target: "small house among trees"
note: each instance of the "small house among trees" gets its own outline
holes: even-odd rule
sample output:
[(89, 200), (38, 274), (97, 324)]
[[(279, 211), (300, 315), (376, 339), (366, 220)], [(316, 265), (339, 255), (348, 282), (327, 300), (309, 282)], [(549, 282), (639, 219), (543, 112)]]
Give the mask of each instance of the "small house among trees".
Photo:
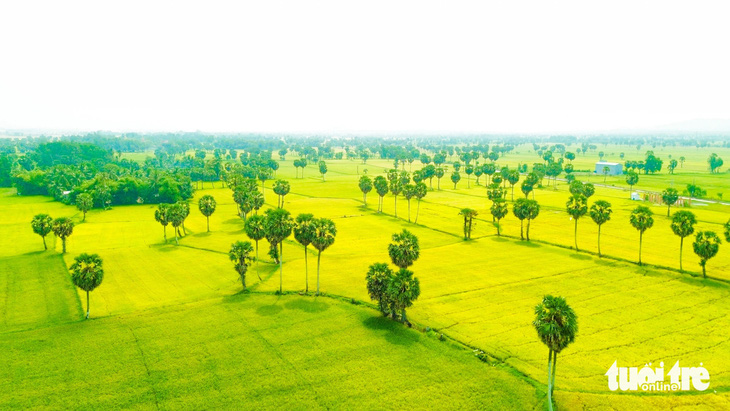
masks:
[[(595, 164), (595, 173), (598, 175), (603, 175), (605, 174), (613, 176), (616, 175), (621, 175), (623, 172), (622, 168), (622, 164), (613, 162), (608, 162), (600, 161)], [(606, 172), (606, 168), (608, 169)]]

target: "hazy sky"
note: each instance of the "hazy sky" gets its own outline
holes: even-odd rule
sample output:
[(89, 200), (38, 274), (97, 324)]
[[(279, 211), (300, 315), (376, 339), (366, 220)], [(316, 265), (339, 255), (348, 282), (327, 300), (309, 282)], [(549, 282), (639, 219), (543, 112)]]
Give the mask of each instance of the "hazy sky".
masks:
[(730, 118), (730, 31), (728, 2), (614, 1), (459, 2), (401, 1), (265, 1), (254, 2), (52, 1), (5, 1), (0, 4), (0, 128), (41, 128), (98, 130), (313, 131), (442, 131), (525, 132), (646, 127), (696, 118)]

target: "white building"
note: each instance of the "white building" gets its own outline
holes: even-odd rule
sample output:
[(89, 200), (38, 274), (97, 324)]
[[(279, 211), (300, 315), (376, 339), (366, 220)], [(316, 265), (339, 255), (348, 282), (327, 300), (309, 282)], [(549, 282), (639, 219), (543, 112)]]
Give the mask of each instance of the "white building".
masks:
[(623, 172), (622, 168), (622, 164), (618, 163), (598, 161), (595, 166), (595, 173), (599, 175), (604, 175), (604, 167), (608, 167), (608, 175), (619, 175)]

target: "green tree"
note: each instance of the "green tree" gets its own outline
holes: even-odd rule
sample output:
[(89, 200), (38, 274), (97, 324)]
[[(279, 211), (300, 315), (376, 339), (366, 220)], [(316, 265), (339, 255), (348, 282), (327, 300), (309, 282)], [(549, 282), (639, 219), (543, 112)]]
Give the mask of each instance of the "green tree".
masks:
[(520, 175), (518, 170), (510, 170), (507, 175), (506, 179), (509, 183), (511, 187), (511, 200), (514, 201), (514, 187), (520, 179)]
[(437, 190), (440, 190), (440, 182), (441, 178), (445, 175), (445, 170), (441, 167), (437, 167), (435, 171), (435, 175), (437, 179)]
[(411, 325), (406, 316), (406, 308), (410, 307), (413, 303), (420, 295), (420, 283), (418, 279), (413, 276), (413, 272), (402, 267), (392, 278), (387, 285), (387, 292), (392, 308), (393, 316), (397, 312), (401, 312), (401, 320), (410, 327)]
[(527, 219), (528, 215), (529, 200), (521, 198), (515, 201), (513, 205), (513, 214), (520, 220), (521, 226), (521, 233), (520, 231), (521, 240), (525, 240), (524, 233), (524, 220)]
[(363, 194), (363, 198), (364, 206), (368, 207), (367, 206), (366, 196), (373, 188), (373, 183), (372, 179), (368, 176), (367, 175), (363, 175), (359, 180), (359, 187)]
[(320, 276), (321, 256), (322, 252), (332, 245), (334, 243), (337, 232), (335, 224), (332, 220), (324, 218), (320, 218), (313, 221), (314, 233), (312, 240), (313, 247), (318, 250), (317, 267), (317, 290), (316, 295), (319, 295), (320, 291)]
[(293, 229), (295, 240), (303, 246), (305, 258), (305, 293), (308, 293), (308, 246), (312, 241), (316, 233), (316, 228), (314, 224), (315, 220), (313, 215), (308, 213), (300, 214), (295, 218), (295, 224)]
[(398, 195), (402, 192), (403, 188), (402, 180), (399, 177), (397, 170), (393, 169), (388, 172), (389, 188), (394, 197), (394, 215), (397, 219), (397, 199)]
[(592, 219), (598, 226), (598, 251), (599, 257), (602, 255), (600, 246), (601, 232), (602, 225), (610, 220), (612, 212), (611, 204), (604, 200), (598, 200), (593, 204), (591, 205), (589, 214)]
[(420, 182), (416, 184), (415, 189), (415, 196), (417, 200), (417, 207), (416, 216), (414, 222), (416, 225), (417, 223), (420, 210), (420, 203), (423, 198), (427, 195), (428, 190), (426, 184), (422, 182)]
[(675, 235), (680, 236), (680, 271), (683, 271), (682, 261), (683, 247), (683, 242), (684, 238), (694, 233), (694, 226), (697, 222), (695, 215), (691, 212), (682, 210), (674, 213), (672, 217), (671, 228)]
[(277, 208), (283, 208), (284, 202), (284, 198), (290, 191), (290, 185), (288, 181), (280, 179), (275, 181), (273, 188), (274, 193), (277, 194)]
[(471, 240), (471, 234), (473, 223), (473, 219), (478, 215), (477, 211), (469, 208), (465, 208), (460, 211), (459, 215), (463, 216), (463, 226), (464, 240)]
[(215, 212), (217, 204), (213, 196), (209, 195), (205, 195), (200, 198), (198, 203), (200, 212), (206, 217), (207, 232), (210, 232), (209, 223), (209, 217)]
[(259, 272), (259, 241), (265, 238), (266, 234), (265, 223), (265, 216), (255, 215), (249, 218), (244, 224), (244, 229), (248, 237), (255, 242), (256, 273), (260, 281), (262, 281)]
[(419, 258), (420, 250), (418, 239), (414, 234), (404, 229), (401, 233), (393, 234), (392, 238), (393, 242), (388, 245), (388, 252), (393, 264), (401, 268), (406, 268), (410, 266)]
[(567, 213), (569, 214), (574, 221), (574, 231), (575, 249), (579, 250), (577, 242), (577, 236), (578, 220), (587, 213), (588, 209), (587, 204), (587, 200), (585, 196), (581, 194), (575, 194), (571, 196), (566, 204)]
[(370, 266), (366, 275), (367, 290), (371, 300), (378, 302), (379, 308), (382, 314), (388, 316), (390, 303), (388, 299), (387, 288), (393, 276), (393, 272), (386, 263), (376, 263)]
[(319, 161), (318, 165), (320, 174), (322, 175), (322, 180), (324, 183), (325, 179), (325, 174), (326, 174), (328, 170), (325, 161)]
[(186, 218), (189, 216), (190, 212), (190, 206), (188, 202), (186, 201), (178, 201), (177, 204), (180, 208), (180, 210), (182, 217), (181, 227), (182, 227), (184, 236), (185, 235), (187, 235), (184, 223), (185, 223)]
[(637, 184), (639, 180), (639, 176), (636, 172), (632, 171), (629, 171), (626, 175), (626, 181), (630, 186), (630, 190), (632, 193), (633, 189), (633, 186)]
[(33, 232), (41, 236), (43, 241), (44, 250), (48, 250), (45, 238), (52, 230), (52, 225), (53, 219), (47, 214), (37, 214), (32, 218), (31, 224)]
[(163, 232), (164, 238), (165, 244), (167, 240), (166, 233), (166, 228), (169, 223), (169, 211), (170, 205), (166, 204), (160, 203), (155, 211), (155, 220), (160, 223), (163, 227)]
[(66, 254), (66, 240), (73, 232), (74, 225), (73, 221), (69, 218), (65, 217), (60, 217), (53, 220), (52, 225), (52, 230), (55, 236), (61, 238), (62, 242), (62, 252)]
[(679, 198), (679, 194), (677, 190), (673, 188), (668, 188), (663, 191), (661, 196), (662, 198), (662, 202), (667, 205), (667, 217), (671, 216), (670, 215), (670, 207), (677, 202)]
[(451, 175), (451, 181), (453, 182), (454, 186), (454, 190), (456, 190), (457, 186), (457, 184), (460, 180), (461, 179), (460, 174), (458, 171), (454, 171)]
[(652, 217), (653, 213), (648, 207), (644, 206), (637, 206), (632, 212), (630, 216), (630, 221), (631, 225), (639, 231), (640, 235), (639, 260), (639, 265), (642, 265), (641, 256), (642, 252), (643, 236), (644, 232), (653, 226), (654, 221)]
[[(284, 209), (267, 209), (265, 213), (264, 228), (265, 226), (266, 237), (270, 244), (273, 254), (277, 256), (280, 268), (280, 286), (279, 293), (283, 293), (283, 241), (291, 235), (294, 223), (289, 212)], [(277, 254), (277, 247), (280, 248)]]
[(715, 232), (709, 231), (701, 231), (696, 234), (696, 237), (693, 246), (694, 251), (700, 258), (700, 262), (703, 272), (703, 278), (706, 278), (706, 265), (707, 261), (715, 256), (718, 252), (721, 241), (719, 236)]
[(525, 210), (527, 223), (526, 232), (526, 237), (527, 241), (530, 241), (530, 231), (531, 221), (535, 219), (539, 215), (540, 207), (536, 200), (527, 200), (526, 204), (526, 208)]
[(562, 297), (554, 297), (550, 295), (546, 295), (540, 304), (535, 307), (535, 318), (533, 324), (541, 341), (549, 348), (548, 373), (548, 406), (551, 411), (553, 410), (553, 402), (552, 398), (555, 381), (557, 355), (575, 340), (578, 329), (577, 316), (573, 310)]
[(389, 191), (388, 182), (385, 177), (381, 176), (376, 176), (373, 183), (377, 193), (378, 193), (379, 197), (378, 212), (382, 214), (383, 203), (384, 197)]
[(602, 168), (602, 172), (604, 176), (604, 183), (605, 185), (607, 178), (608, 173), (609, 175), (610, 169), (608, 166), (605, 166)]
[(724, 227), (724, 233), (726, 240), (726, 241), (730, 242), (730, 220), (727, 220), (729, 221), (725, 223), (723, 227)]
[(71, 280), (75, 286), (85, 291), (87, 295), (87, 306), (86, 319), (89, 319), (90, 309), (90, 302), (89, 293), (98, 287), (102, 283), (104, 275), (102, 260), (97, 254), (91, 254), (83, 253), (74, 259), (74, 263), (70, 266)]
[(500, 230), (500, 220), (508, 214), (508, 207), (505, 200), (501, 199), (497, 199), (499, 200), (494, 201), (491, 206), (490, 211), (494, 219), (496, 219), (497, 233), (499, 237), (501, 235)]
[(77, 209), (83, 213), (83, 217), (82, 221), (85, 221), (86, 213), (93, 208), (93, 198), (90, 194), (86, 193), (80, 193), (76, 198), (76, 203)]
[(253, 259), (251, 254), (254, 250), (250, 241), (237, 241), (232, 244), (229, 253), (229, 259), (234, 263), (234, 267), (240, 278), (244, 292), (246, 290), (246, 273)]
[(178, 229), (182, 224), (184, 220), (184, 209), (178, 202), (169, 206), (167, 216), (169, 222), (173, 227), (175, 235), (175, 239), (176, 245), (179, 245), (178, 236)]

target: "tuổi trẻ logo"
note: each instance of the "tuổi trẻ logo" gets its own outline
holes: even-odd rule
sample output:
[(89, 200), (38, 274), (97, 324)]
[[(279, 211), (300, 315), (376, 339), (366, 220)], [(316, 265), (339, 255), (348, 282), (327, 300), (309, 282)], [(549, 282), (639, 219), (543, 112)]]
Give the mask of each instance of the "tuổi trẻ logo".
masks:
[(636, 391), (640, 390), (648, 392), (687, 391), (691, 390), (704, 391), (709, 387), (710, 374), (703, 366), (702, 362), (699, 367), (681, 367), (678, 360), (665, 376), (664, 367), (664, 362), (660, 362), (659, 367), (651, 368), (652, 363), (645, 364), (643, 368), (633, 367), (618, 367), (616, 360), (604, 375), (608, 377), (608, 386), (611, 391), (615, 391), (619, 389), (623, 391)]

